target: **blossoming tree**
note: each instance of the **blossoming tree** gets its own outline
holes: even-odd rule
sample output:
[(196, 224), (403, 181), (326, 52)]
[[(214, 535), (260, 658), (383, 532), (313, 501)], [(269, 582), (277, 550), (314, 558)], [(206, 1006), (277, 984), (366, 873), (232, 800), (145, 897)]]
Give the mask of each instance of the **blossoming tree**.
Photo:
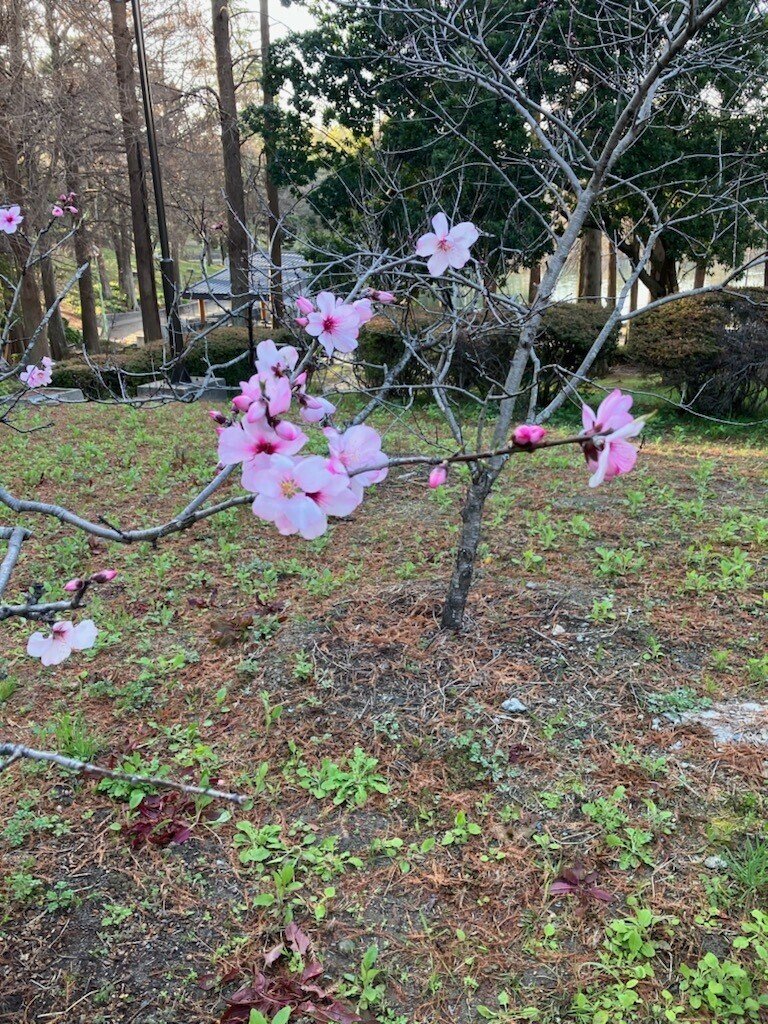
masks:
[[(405, 19), (412, 29), (403, 57), (414, 68), (465, 76), (515, 108), (538, 147), (534, 166), (537, 192), (551, 197), (550, 219), (544, 221), (551, 253), (535, 294), (526, 303), (488, 275), (485, 253), (496, 241), (454, 203), (420, 210), (420, 226), (389, 247), (360, 244), (344, 255), (318, 253), (315, 285), (298, 299), (287, 324), (294, 343), (261, 342), (229, 411), (211, 413), (219, 437), (211, 446), (211, 481), (170, 520), (140, 530), (87, 519), (73, 509), (11, 494), (0, 479), (0, 503), (25, 523), (1, 528), (8, 545), (0, 570), (0, 598), (3, 602), (34, 516), (51, 516), (69, 527), (121, 545), (160, 540), (234, 507), (249, 506), (262, 527), (302, 541), (323, 535), (331, 520), (364, 514), (365, 493), (402, 466), (423, 467), (425, 487), (442, 487), (455, 464), (469, 468), (456, 559), (441, 618), (444, 628), (459, 629), (463, 625), (487, 497), (513, 460), (561, 444), (582, 451), (592, 488), (611, 481), (634, 468), (642, 420), (631, 416), (632, 397), (613, 390), (594, 411), (577, 397), (613, 330), (637, 314), (626, 305), (659, 237), (682, 223), (679, 213), (655, 208), (652, 191), (621, 170), (623, 161), (663, 111), (665, 102), (679, 102), (708, 60), (716, 61), (723, 45), (709, 34), (728, 4), (669, 3), (663, 17), (649, 7), (622, 14), (619, 4), (602, 5), (617, 20), (608, 28), (595, 16), (599, 30), (614, 39), (613, 71), (600, 85), (613, 98), (609, 120), (601, 104), (599, 128), (585, 132), (582, 103), (550, 110), (541, 101), (541, 84), (517, 73), (546, 31), (561, 31), (556, 11), (541, 11), (542, 24), (519, 13), (504, 57), (485, 35), (481, 5), (463, 5), (458, 15), (432, 2), (414, 9), (402, 0), (384, 0), (380, 13)], [(575, 372), (554, 366), (561, 385), (546, 403), (539, 403), (541, 364), (536, 348), (543, 321), (581, 232), (599, 221), (601, 204), (620, 186), (643, 196), (653, 222), (594, 341)], [(88, 579), (69, 582), (64, 600), (41, 603), (39, 593), (0, 605), (0, 619), (18, 616), (46, 625), (30, 636), (28, 653), (51, 665), (93, 642), (99, 625), (76, 619), (100, 573)], [(446, 437), (418, 452), (392, 452), (379, 429), (383, 413), (393, 400), (410, 402), (417, 393), (430, 398), (444, 418)], [(513, 321), (518, 337), (499, 373), (485, 374), (480, 388), (453, 384), (451, 371), (464, 338), (482, 338)], [(362, 333), (375, 314), (388, 318), (403, 344), (391, 363), (379, 366), (380, 384), (359, 387), (353, 365)], [(10, 426), (29, 390), (45, 389), (51, 379), (51, 360), (30, 364), (30, 347), (17, 364), (0, 372), (0, 381), (13, 386), (0, 420)], [(565, 437), (544, 426), (567, 400), (581, 404), (582, 429)], [(184, 352), (158, 367), (171, 389), (175, 362), (205, 342), (208, 327), (189, 338)], [(0, 213), (0, 231), (19, 231), (24, 212), (9, 201)], [(764, 255), (730, 271), (719, 284), (696, 287), (695, 294), (726, 286)], [(80, 215), (69, 195), (54, 206), (52, 217)], [(735, 189), (728, 196), (731, 213), (754, 214)], [(355, 411), (345, 423), (337, 412), (338, 396), (351, 396)], [(591, 50), (571, 53), (584, 75), (590, 70)], [(133, 402), (119, 371), (115, 403)], [(325, 444), (322, 454), (307, 453), (312, 432), (318, 442)], [(710, 200), (713, 209), (727, 204), (713, 185)], [(403, 382), (403, 371), (418, 368), (418, 382)], [(220, 496), (238, 474), (241, 491)], [(653, 301), (652, 306), (675, 300), (687, 291)], [(461, 135), (461, 126), (446, 122), (446, 130)], [(531, 205), (532, 196), (519, 193), (519, 203)], [(640, 236), (629, 223), (625, 230), (637, 242)], [(102, 369), (85, 354), (95, 375)], [(533, 216), (542, 219), (540, 207), (530, 206)]]

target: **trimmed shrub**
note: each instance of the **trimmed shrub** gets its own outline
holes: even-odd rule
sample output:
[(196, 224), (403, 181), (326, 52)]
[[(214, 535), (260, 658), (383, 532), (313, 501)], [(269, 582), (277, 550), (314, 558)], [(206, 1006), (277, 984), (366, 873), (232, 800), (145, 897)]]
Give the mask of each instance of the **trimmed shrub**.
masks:
[[(536, 345), (536, 352), (542, 366), (539, 384), (540, 399), (547, 402), (558, 384), (557, 373), (548, 366), (555, 364), (567, 370), (575, 371), (606, 322), (610, 311), (594, 304), (569, 304), (556, 305), (546, 311)], [(488, 390), (503, 383), (513, 353), (518, 342), (519, 332), (513, 325), (502, 328), (478, 322), (476, 333), (464, 332), (458, 337), (451, 370), (446, 383), (467, 389)], [(362, 333), (356, 355), (358, 373), (364, 384), (377, 387), (383, 379), (382, 363), (391, 367), (403, 354), (403, 343), (395, 327), (386, 320), (378, 319), (369, 323)], [(592, 373), (601, 374), (608, 369), (617, 351), (619, 331), (617, 326), (606, 342), (593, 368)], [(429, 379), (428, 372), (413, 359), (398, 378), (397, 384), (422, 384)], [(363, 366), (369, 362), (376, 366)]]
[[(225, 363), (246, 352), (248, 348), (247, 328), (242, 327), (223, 327), (212, 332), (204, 339), (196, 343), (185, 364), (191, 376), (204, 376), (209, 365)], [(161, 343), (153, 343), (142, 347), (120, 351), (97, 357), (99, 363), (108, 362), (129, 373), (146, 375), (141, 378), (128, 378), (125, 384), (129, 393), (133, 394), (139, 384), (146, 382), (154, 370), (162, 364), (163, 352)], [(66, 388), (79, 388), (90, 397), (104, 397), (105, 391), (89, 366), (80, 359), (64, 360), (54, 366), (52, 376), (52, 386)], [(249, 375), (245, 359), (217, 372), (217, 376), (223, 377), (228, 385), (234, 387)], [(292, 336), (285, 330), (270, 331), (258, 327), (254, 332), (255, 344), (272, 336), (278, 345), (292, 342)], [(119, 385), (117, 370), (102, 370), (101, 374), (109, 389), (116, 390)]]
[(640, 316), (632, 322), (627, 347), (627, 356), (645, 369), (660, 374), (664, 385), (678, 389), (684, 402), (689, 403), (691, 408), (706, 415), (727, 416), (757, 412), (768, 400), (768, 292), (761, 289), (746, 289), (725, 294), (713, 293), (674, 301)]

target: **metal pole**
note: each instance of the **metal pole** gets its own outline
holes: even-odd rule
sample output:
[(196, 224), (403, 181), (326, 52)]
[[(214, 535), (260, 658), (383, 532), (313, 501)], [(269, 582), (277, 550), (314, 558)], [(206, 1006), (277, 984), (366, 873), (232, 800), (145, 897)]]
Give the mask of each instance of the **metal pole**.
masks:
[[(171, 354), (175, 360), (184, 350), (183, 332), (178, 312), (175, 267), (170, 248), (155, 125), (150, 81), (148, 71), (142, 18), (139, 0), (131, 0), (140, 84), (142, 95), (151, 172), (154, 192), (161, 257), (160, 267)], [(178, 363), (173, 368), (171, 379), (174, 383), (190, 379), (184, 366)]]

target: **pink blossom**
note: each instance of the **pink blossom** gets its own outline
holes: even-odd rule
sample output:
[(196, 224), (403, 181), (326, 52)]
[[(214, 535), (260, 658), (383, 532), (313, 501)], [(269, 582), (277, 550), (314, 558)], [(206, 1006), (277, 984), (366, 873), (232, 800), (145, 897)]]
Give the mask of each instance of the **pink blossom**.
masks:
[(256, 350), (257, 355), (256, 368), (257, 372), (264, 379), (271, 375), (276, 377), (288, 376), (295, 367), (298, 360), (298, 352), (294, 346), (284, 346), (278, 349), (273, 340), (269, 339), (259, 343)]
[(311, 300), (301, 295), (296, 298), (296, 306), (301, 314), (306, 315), (315, 311), (315, 307)]
[(86, 582), (81, 578), (75, 578), (68, 581), (64, 586), (65, 592), (71, 593), (75, 593), (84, 588)]
[[(329, 442), (332, 471), (350, 474), (350, 485), (355, 492), (361, 495), (364, 488), (383, 480), (387, 474), (387, 457), (381, 450), (381, 437), (372, 427), (363, 424), (350, 427), (343, 434), (330, 427), (323, 430)], [(377, 467), (362, 473), (353, 472), (367, 467)]]
[(619, 389), (615, 389), (603, 400), (596, 413), (587, 405), (582, 406), (583, 436), (588, 439), (582, 446), (587, 463), (592, 472), (589, 482), (590, 488), (633, 470), (637, 459), (637, 449), (625, 439), (639, 435), (645, 424), (643, 419), (634, 419), (629, 411), (633, 402), (632, 396), (623, 394)]
[(429, 487), (433, 489), (437, 489), (445, 484), (448, 476), (448, 467), (446, 463), (442, 463), (431, 470), (429, 477)]
[(360, 324), (358, 312), (351, 306), (346, 305), (329, 292), (321, 292), (317, 298), (317, 310), (309, 313), (306, 330), (312, 337), (317, 337), (329, 357), (337, 350), (347, 354), (356, 348)]
[(297, 454), (307, 441), (306, 435), (297, 427), (287, 421), (282, 421), (273, 428), (264, 419), (252, 422), (247, 419), (243, 422), (223, 429), (219, 437), (218, 452), (219, 461), (223, 466), (243, 463), (242, 482), (245, 490), (253, 490), (253, 474), (259, 469), (269, 464), (269, 456), (276, 454), (291, 456)]
[(389, 304), (395, 302), (395, 297), (394, 293), (373, 289), (369, 289), (369, 297), (373, 300), (385, 304)]
[(82, 650), (92, 647), (99, 632), (92, 620), (85, 620), (76, 625), (69, 621), (59, 621), (54, 624), (51, 634), (47, 636), (38, 631), (30, 636), (27, 645), (27, 654), (40, 659), (44, 666), (58, 665), (68, 657), (73, 650)]
[(295, 393), (301, 416), (304, 421), (310, 423), (317, 423), (326, 417), (331, 416), (335, 413), (336, 407), (324, 398), (320, 396), (312, 396), (306, 390), (307, 373), (301, 373), (294, 382), (298, 387)]
[(102, 570), (92, 575), (91, 578), (91, 583), (100, 583), (111, 582), (118, 574), (116, 570), (112, 569), (105, 569), (107, 570)]
[(445, 214), (441, 212), (432, 219), (433, 232), (426, 233), (417, 240), (416, 255), (429, 258), (427, 268), (432, 277), (443, 275), (449, 266), (456, 269), (462, 268), (470, 259), (470, 246), (480, 237), (477, 228), (470, 222), (462, 222), (451, 228)]
[(51, 215), (57, 218), (60, 218), (64, 216), (64, 211), (60, 205), (54, 205), (51, 210)]
[(0, 209), (0, 231), (9, 234), (14, 234), (24, 219), (18, 205), (14, 205), (7, 208)]
[(298, 534), (308, 540), (318, 537), (327, 530), (327, 514), (345, 515), (355, 507), (352, 503), (353, 497), (345, 498), (343, 492), (349, 489), (349, 481), (331, 472), (324, 459), (318, 456), (294, 459), (274, 454), (263, 467), (252, 474), (252, 488), (257, 494), (253, 504), (253, 513), (263, 520), (274, 523), (282, 535)]
[(41, 361), (41, 366), (33, 365), (28, 367), (20, 373), (19, 379), (31, 389), (48, 386), (52, 380), (52, 368), (54, 364), (50, 357), (44, 356)]
[(76, 216), (79, 212), (78, 208), (75, 207), (70, 205), (66, 208), (69, 213), (74, 216)]
[(255, 422), (268, 416), (277, 417), (289, 409), (291, 401), (291, 385), (288, 377), (266, 377), (255, 373), (249, 380), (240, 382), (242, 393), (234, 398), (232, 402), (234, 409), (245, 413), (248, 422)]
[(548, 432), (543, 427), (533, 424), (523, 424), (515, 428), (512, 436), (514, 444), (520, 447), (525, 447), (532, 448), (538, 444)]
[(352, 307), (358, 315), (358, 320), (361, 327), (373, 318), (374, 314), (371, 304), (371, 300), (367, 298), (363, 298), (352, 303)]

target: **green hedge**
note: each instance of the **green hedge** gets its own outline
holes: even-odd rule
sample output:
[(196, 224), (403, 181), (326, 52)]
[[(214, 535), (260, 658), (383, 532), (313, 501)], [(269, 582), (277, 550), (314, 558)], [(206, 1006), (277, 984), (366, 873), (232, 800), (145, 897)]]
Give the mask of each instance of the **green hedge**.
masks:
[[(606, 322), (610, 311), (597, 305), (584, 303), (566, 303), (551, 307), (544, 315), (542, 328), (536, 341), (536, 352), (543, 367), (539, 383), (540, 399), (546, 402), (557, 387), (558, 380), (554, 371), (544, 368), (549, 364), (556, 364), (568, 370), (576, 370)], [(464, 388), (486, 390), (504, 381), (511, 357), (518, 343), (519, 331), (513, 324), (503, 328), (492, 327), (479, 323), (474, 330), (463, 331), (458, 338), (450, 372), (447, 383)], [(358, 375), (363, 383), (370, 386), (379, 386), (384, 376), (383, 365), (390, 367), (396, 363), (404, 351), (401, 335), (395, 326), (384, 320), (376, 319), (362, 331), (356, 355)], [(616, 355), (620, 330), (615, 327), (591, 372), (601, 374), (607, 370)], [(396, 381), (400, 385), (424, 384), (429, 378), (429, 372), (413, 359)]]
[[(209, 362), (214, 365), (227, 362), (248, 350), (247, 328), (225, 327), (214, 331), (204, 339), (196, 343), (185, 364), (192, 376), (204, 376)], [(95, 361), (101, 364), (108, 362), (129, 373), (149, 374), (163, 362), (162, 344), (153, 343), (145, 346), (98, 356)], [(52, 386), (80, 389), (92, 398), (107, 394), (89, 367), (81, 359), (72, 359), (55, 364), (52, 375)], [(223, 377), (228, 385), (236, 387), (239, 381), (249, 376), (245, 359), (216, 373)], [(270, 331), (258, 327), (254, 332), (255, 344), (270, 337), (280, 344), (290, 343), (292, 336), (285, 330)], [(110, 389), (118, 388), (118, 370), (105, 370), (101, 374)], [(134, 393), (137, 386), (150, 378), (128, 378), (126, 385), (129, 393)]]
[(768, 292), (762, 289), (741, 289), (727, 294), (711, 293), (671, 302), (638, 317), (632, 322), (626, 351), (629, 358), (645, 369), (660, 374), (665, 385), (678, 389), (682, 397), (694, 410), (708, 415), (725, 416), (756, 412), (768, 402)]

